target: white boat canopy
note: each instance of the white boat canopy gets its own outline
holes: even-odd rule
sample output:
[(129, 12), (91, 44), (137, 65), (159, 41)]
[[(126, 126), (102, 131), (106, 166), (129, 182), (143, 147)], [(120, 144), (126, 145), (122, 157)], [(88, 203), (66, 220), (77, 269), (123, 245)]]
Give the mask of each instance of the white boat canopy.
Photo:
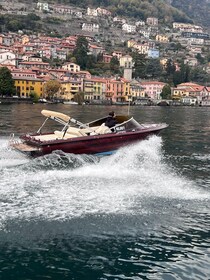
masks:
[(70, 116), (66, 115), (65, 114), (54, 111), (46, 110), (42, 110), (41, 112), (45, 117), (55, 119), (53, 118), (58, 118), (66, 122), (69, 122), (70, 118), (71, 120)]

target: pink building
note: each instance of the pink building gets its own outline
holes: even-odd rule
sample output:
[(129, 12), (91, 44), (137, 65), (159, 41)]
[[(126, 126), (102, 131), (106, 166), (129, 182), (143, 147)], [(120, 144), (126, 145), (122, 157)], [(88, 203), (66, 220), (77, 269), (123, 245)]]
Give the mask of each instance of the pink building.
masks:
[(141, 82), (141, 86), (145, 88), (145, 96), (149, 96), (148, 97), (155, 100), (156, 99), (161, 99), (161, 96), (160, 95), (164, 86), (165, 86), (165, 83), (157, 81), (143, 81), (145, 82)]
[(123, 102), (125, 101), (124, 90), (124, 80), (120, 78), (118, 79), (107, 79), (106, 82), (106, 99), (110, 100), (114, 102)]

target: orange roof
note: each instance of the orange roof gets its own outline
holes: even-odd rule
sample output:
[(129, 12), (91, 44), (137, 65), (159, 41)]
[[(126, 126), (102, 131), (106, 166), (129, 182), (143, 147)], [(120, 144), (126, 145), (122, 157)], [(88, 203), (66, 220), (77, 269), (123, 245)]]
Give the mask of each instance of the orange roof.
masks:
[(185, 82), (187, 83), (182, 83), (178, 85), (177, 86), (177, 87), (182, 86), (201, 86), (198, 84), (190, 82)]
[(25, 65), (29, 64), (27, 65), (34, 64), (41, 65), (39, 64), (44, 65), (49, 65), (49, 63), (43, 62), (31, 61), (33, 62), (24, 61), (19, 63), (22, 64), (27, 64)]

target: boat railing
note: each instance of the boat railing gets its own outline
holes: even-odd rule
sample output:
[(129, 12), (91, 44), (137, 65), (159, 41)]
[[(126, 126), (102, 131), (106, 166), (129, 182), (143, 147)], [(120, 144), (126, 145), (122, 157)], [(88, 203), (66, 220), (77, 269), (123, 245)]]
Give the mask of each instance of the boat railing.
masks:
[(13, 146), (17, 145), (21, 143), (21, 141), (17, 139), (15, 139), (15, 137), (14, 133), (11, 133), (9, 137), (8, 143), (8, 147), (15, 147)]

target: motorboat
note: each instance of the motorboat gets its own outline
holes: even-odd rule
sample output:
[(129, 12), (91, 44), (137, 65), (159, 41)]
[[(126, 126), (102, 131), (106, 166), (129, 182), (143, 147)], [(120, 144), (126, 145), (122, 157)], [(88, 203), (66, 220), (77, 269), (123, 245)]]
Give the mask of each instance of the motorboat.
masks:
[[(133, 117), (121, 115), (115, 116), (117, 123), (114, 127), (110, 128), (105, 125), (106, 117), (101, 118), (88, 123), (83, 123), (65, 114), (58, 112), (47, 110), (42, 110), (41, 113), (45, 118), (43, 123), (36, 133), (28, 133), (20, 136), (18, 140), (15, 140), (14, 134), (10, 141), (10, 147), (11, 147), (30, 156), (34, 157), (49, 154), (55, 151), (62, 151), (66, 153), (81, 154), (95, 154), (99, 155), (110, 154), (122, 147), (147, 138), (151, 135), (156, 135), (168, 126), (166, 123), (152, 124), (139, 124)], [(62, 125), (62, 129), (49, 132), (42, 132), (48, 120), (52, 120)]]
[(78, 102), (69, 100), (70, 101), (66, 100), (68, 101), (63, 101), (63, 104), (68, 105), (78, 105)]

